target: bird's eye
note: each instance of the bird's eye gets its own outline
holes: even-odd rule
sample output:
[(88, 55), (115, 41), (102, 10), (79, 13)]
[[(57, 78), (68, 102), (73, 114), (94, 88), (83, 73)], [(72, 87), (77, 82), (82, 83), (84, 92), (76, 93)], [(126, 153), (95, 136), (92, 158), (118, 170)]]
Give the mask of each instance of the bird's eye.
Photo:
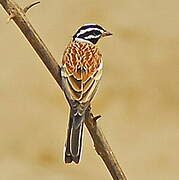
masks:
[(99, 34), (99, 33), (95, 31), (92, 33), (94, 36), (98, 36)]

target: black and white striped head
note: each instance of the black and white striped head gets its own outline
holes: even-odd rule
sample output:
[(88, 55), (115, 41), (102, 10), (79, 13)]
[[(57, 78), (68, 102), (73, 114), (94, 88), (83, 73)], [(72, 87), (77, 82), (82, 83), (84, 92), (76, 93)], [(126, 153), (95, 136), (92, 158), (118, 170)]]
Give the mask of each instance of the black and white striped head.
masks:
[(73, 37), (73, 41), (78, 41), (90, 43), (96, 44), (101, 37), (109, 36), (113, 34), (109, 32), (105, 30), (105, 29), (98, 25), (94, 24), (86, 24), (81, 27), (80, 27), (76, 33)]

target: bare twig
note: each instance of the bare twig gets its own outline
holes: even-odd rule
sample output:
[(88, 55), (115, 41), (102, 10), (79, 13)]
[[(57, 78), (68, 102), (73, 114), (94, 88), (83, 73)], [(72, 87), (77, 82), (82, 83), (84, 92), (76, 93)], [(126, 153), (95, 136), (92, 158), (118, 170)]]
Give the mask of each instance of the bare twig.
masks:
[[(19, 7), (13, 0), (0, 0), (0, 3), (6, 11), (11, 17), (20, 29), (43, 62), (58, 84), (62, 89), (61, 80), (61, 75), (60, 70), (61, 70), (59, 66), (50, 52), (28, 20), (25, 14), (28, 10), (30, 8), (40, 2), (38, 2), (34, 3), (26, 7), (24, 10)], [(93, 117), (92, 113), (90, 113), (91, 109), (89, 108), (86, 115), (86, 119), (85, 123), (89, 131), (94, 142), (94, 144), (96, 151), (101, 157), (106, 165), (114, 180), (126, 180), (126, 178), (117, 161), (105, 137), (102, 132), (97, 126), (96, 120), (102, 116), (99, 116)]]
[(23, 9), (24, 13), (25, 13), (31, 8), (36, 5), (40, 3), (40, 1), (36, 2), (35, 2), (27, 6)]
[(94, 117), (93, 120), (96, 121), (100, 118), (101, 118), (101, 115), (98, 115)]

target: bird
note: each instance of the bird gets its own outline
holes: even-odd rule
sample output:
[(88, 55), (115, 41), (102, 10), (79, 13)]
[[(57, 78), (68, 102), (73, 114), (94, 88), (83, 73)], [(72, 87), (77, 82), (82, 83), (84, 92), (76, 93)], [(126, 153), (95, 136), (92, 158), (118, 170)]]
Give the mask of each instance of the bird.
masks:
[(62, 59), (61, 72), (62, 84), (62, 88), (65, 96), (70, 106), (70, 111), (68, 127), (67, 132), (67, 137), (65, 145), (65, 153), (64, 157), (65, 163), (71, 163), (73, 162), (77, 164), (79, 163), (81, 157), (82, 143), (83, 129), (85, 118), (85, 114), (98, 88), (99, 83), (102, 75), (103, 67), (102, 55), (98, 48), (96, 45), (97, 41), (103, 37), (112, 35), (112, 33), (106, 30), (102, 26), (95, 24), (85, 24), (81, 26), (73, 36), (72, 39), (65, 49)]

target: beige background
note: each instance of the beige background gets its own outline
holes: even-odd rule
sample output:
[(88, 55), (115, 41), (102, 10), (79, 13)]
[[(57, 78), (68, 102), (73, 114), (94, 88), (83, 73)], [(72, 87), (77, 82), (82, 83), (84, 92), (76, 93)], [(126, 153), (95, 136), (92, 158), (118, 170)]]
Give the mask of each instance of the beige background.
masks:
[[(98, 93), (93, 102), (93, 113), (102, 114), (103, 118), (99, 122), (115, 154), (127, 176), (131, 180), (149, 180), (153, 179), (170, 180), (179, 180), (179, 79), (179, 1), (148, 0), (138, 0), (134, 1), (126, 0), (66, 0), (62, 1), (56, 0), (41, 0), (41, 4), (28, 12), (28, 17), (59, 63), (65, 47), (78, 27), (85, 23), (98, 23), (114, 33), (113, 37), (102, 39), (98, 45), (102, 52), (105, 64), (104, 75)], [(91, 139), (86, 130), (85, 134), (83, 154), (80, 165), (65, 165), (63, 161), (63, 148), (66, 136), (66, 128), (68, 117), (68, 106), (61, 91), (51, 76), (27, 42), (22, 34), (13, 22), (6, 24), (8, 16), (0, 6), (0, 60), (1, 64), (0, 69), (0, 180), (7, 180), (60, 180), (91, 179), (96, 180), (101, 179), (106, 180), (111, 179), (100, 158), (95, 153)], [(26, 0), (15, 0), (23, 7), (31, 2)]]

